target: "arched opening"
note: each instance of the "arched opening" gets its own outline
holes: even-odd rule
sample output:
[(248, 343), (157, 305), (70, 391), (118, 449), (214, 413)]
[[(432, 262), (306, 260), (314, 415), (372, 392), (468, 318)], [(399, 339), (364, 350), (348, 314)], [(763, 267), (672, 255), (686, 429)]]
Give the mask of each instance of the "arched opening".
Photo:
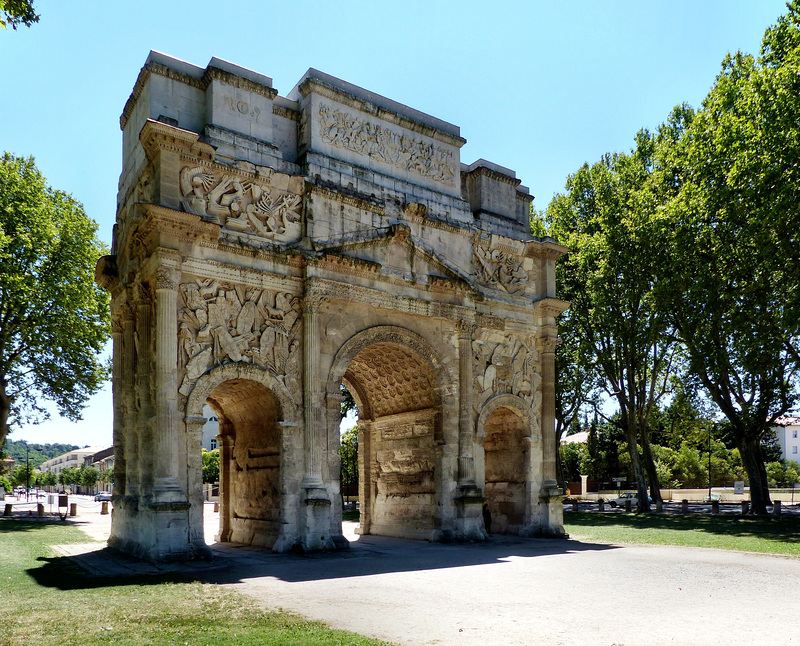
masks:
[(271, 548), (278, 537), (280, 529), (281, 457), (281, 407), (278, 398), (264, 385), (248, 379), (236, 378), (224, 381), (215, 387), (206, 399), (219, 421), (220, 461), (220, 530), (216, 540), (221, 541)]
[(511, 408), (502, 406), (496, 408), (487, 418), (484, 426), (485, 482), (485, 498), (491, 520), (491, 533), (504, 534), (517, 534), (524, 521), (526, 493), (525, 489), (527, 448), (524, 438), (526, 434), (526, 424), (524, 418)]
[(436, 448), (441, 442), (441, 399), (437, 379), (432, 366), (418, 351), (402, 343), (377, 341), (356, 353), (344, 373), (342, 381), (355, 400), (359, 411), (358, 465), (359, 477), (360, 533), (428, 539), (435, 529), (436, 507)]

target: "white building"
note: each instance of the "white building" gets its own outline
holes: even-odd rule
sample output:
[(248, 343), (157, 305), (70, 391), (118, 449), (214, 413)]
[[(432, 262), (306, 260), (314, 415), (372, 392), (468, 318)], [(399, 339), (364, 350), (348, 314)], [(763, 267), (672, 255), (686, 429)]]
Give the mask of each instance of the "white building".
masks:
[(773, 429), (781, 449), (781, 457), (794, 462), (800, 463), (800, 417), (784, 416), (776, 419)]
[(217, 436), (219, 433), (219, 422), (214, 412), (207, 403), (203, 408), (203, 415), (207, 420), (202, 429), (202, 448), (211, 451), (218, 448)]
[(39, 466), (39, 470), (43, 473), (52, 472), (56, 474), (60, 473), (65, 468), (78, 468), (85, 463), (85, 458), (91, 456), (104, 450), (107, 447), (97, 446), (93, 446), (74, 450), (51, 459), (44, 462)]

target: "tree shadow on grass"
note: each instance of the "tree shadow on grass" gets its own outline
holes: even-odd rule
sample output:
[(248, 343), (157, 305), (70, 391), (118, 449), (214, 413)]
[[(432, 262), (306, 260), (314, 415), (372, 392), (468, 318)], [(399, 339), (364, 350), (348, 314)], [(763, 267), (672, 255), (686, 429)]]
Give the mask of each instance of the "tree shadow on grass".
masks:
[(54, 515), (39, 518), (35, 516), (30, 518), (17, 516), (13, 517), (0, 517), (0, 534), (14, 532), (28, 532), (40, 530), (53, 526), (68, 527), (74, 524), (60, 516)]
[(687, 530), (703, 532), (716, 535), (741, 538), (750, 537), (782, 543), (791, 542), (800, 543), (800, 517), (747, 517), (724, 515), (690, 514), (684, 515), (671, 514), (667, 515), (643, 514), (604, 514), (592, 512), (565, 512), (565, 523), (573, 526), (592, 527), (618, 527), (623, 528), (683, 531)]

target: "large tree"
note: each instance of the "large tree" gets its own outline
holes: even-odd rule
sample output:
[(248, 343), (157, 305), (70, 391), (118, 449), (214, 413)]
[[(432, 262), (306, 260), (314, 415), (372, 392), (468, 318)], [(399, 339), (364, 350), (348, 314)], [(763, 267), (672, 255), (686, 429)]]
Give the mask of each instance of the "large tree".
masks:
[(96, 237), (97, 224), (87, 217), (81, 204), (66, 193), (49, 188), (31, 158), (21, 158), (5, 153), (0, 161), (0, 447), (12, 427), (25, 421), (36, 422), (48, 418), (45, 400), (54, 401), (60, 414), (76, 421), (87, 399), (99, 389), (108, 374), (100, 356), (110, 332), (108, 295), (94, 283), (94, 268), (99, 257), (105, 253), (104, 245)]
[(649, 443), (648, 421), (660, 398), (664, 395), (675, 357), (676, 345), (665, 316), (653, 307), (652, 299), (654, 248), (657, 244), (651, 226), (651, 205), (642, 189), (647, 179), (652, 151), (652, 138), (644, 131), (637, 136), (637, 145), (630, 155), (608, 155), (591, 167), (586, 165), (568, 179), (566, 193), (555, 197), (547, 209), (551, 235), (571, 249), (557, 269), (562, 296), (571, 302), (569, 317), (573, 333), (587, 345), (607, 393), (620, 407), (619, 423), (624, 430), (637, 489), (639, 511), (648, 511), (648, 484), (654, 499), (660, 498), (659, 481)]
[(797, 403), (798, 339), (800, 332), (800, 72), (800, 15), (797, 2), (792, 2), (788, 13), (766, 32), (759, 58), (738, 53), (727, 57), (711, 91), (696, 114), (681, 107), (660, 131), (654, 182), (674, 193), (657, 212), (662, 242), (661, 275), (657, 288), (659, 308), (668, 314), (688, 352), (690, 369), (728, 420), (749, 479), (753, 513), (766, 513), (769, 502), (768, 479), (760, 442), (773, 420)]

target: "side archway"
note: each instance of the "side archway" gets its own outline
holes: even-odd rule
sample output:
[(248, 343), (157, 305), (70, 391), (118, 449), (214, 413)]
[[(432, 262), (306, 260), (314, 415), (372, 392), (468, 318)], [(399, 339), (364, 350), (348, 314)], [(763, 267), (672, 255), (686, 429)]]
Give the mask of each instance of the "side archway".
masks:
[(477, 439), (482, 442), (483, 454), (484, 493), (486, 500), (486, 509), (484, 515), (487, 532), (501, 534), (518, 534), (526, 522), (528, 497), (527, 493), (531, 459), (531, 416), (529, 407), (519, 398), (513, 395), (504, 394), (495, 397), (486, 402), (480, 413), (477, 424)]
[[(291, 443), (285, 435), (297, 422), (299, 409), (282, 383), (267, 371), (251, 365), (233, 363), (216, 368), (199, 378), (187, 400), (186, 419), (191, 436), (190, 443), (199, 447), (200, 423), (203, 405), (208, 403), (219, 418), (220, 470), (220, 528), (216, 540), (271, 548), (285, 530), (287, 481), (283, 466), (287, 447)], [(203, 473), (199, 470), (191, 478), (199, 488)]]

